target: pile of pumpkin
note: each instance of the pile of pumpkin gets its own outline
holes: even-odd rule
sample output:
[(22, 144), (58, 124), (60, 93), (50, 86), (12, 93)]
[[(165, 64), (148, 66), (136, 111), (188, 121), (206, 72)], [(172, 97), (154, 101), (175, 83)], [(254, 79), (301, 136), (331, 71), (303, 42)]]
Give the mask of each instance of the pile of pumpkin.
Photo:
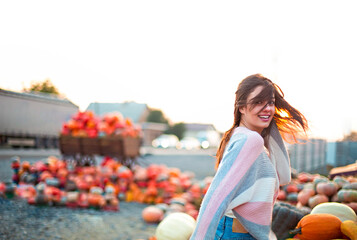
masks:
[[(291, 183), (281, 187), (278, 196), (278, 200), (274, 206), (273, 216), (272, 229), (279, 239), (287, 239), (291, 237), (302, 240), (347, 239), (357, 240), (357, 217), (355, 212), (357, 201), (352, 198), (353, 194), (357, 189), (354, 189), (356, 179), (351, 177), (347, 178), (338, 176), (331, 180), (319, 174), (300, 173), (293, 178)], [(156, 204), (143, 209), (142, 218), (148, 222), (153, 222), (160, 223), (157, 230), (158, 239), (174, 239), (172, 238), (161, 238), (161, 224), (165, 222), (171, 212), (184, 211), (185, 199), (179, 198), (173, 198), (172, 203), (175, 207), (173, 210), (168, 204)], [(183, 240), (189, 238), (179, 238)]]
[(71, 117), (71, 119), (66, 122), (62, 125), (61, 135), (68, 136), (97, 138), (95, 137), (102, 136), (116, 135), (136, 137), (141, 134), (141, 130), (139, 126), (134, 124), (130, 118), (126, 118), (119, 112), (108, 113), (101, 118), (97, 116), (91, 111), (87, 111), (83, 112), (79, 111)]
[[(20, 158), (15, 158), (12, 163), (14, 174), (11, 182), (0, 182), (0, 196), (7, 197), (19, 197), (27, 200), (28, 204), (63, 206), (81, 208), (90, 208), (119, 211), (119, 201), (136, 202), (149, 204), (142, 212), (142, 219), (148, 223), (158, 223), (155, 237), (159, 239), (170, 239), (164, 234), (174, 234), (167, 232), (167, 226), (176, 225), (171, 229), (176, 229), (181, 226), (188, 236), (193, 231), (201, 202), (212, 181), (212, 177), (208, 177), (203, 180), (195, 180), (193, 172), (182, 172), (177, 168), (170, 168), (164, 165), (153, 164), (146, 167), (135, 165), (130, 169), (111, 158), (105, 157), (99, 166), (73, 166), (55, 157), (48, 157), (46, 161), (38, 161), (32, 165), (26, 161), (20, 162)], [(288, 185), (281, 187), (278, 196), (278, 200), (274, 207), (272, 228), (280, 240), (294, 236), (299, 239), (336, 239), (340, 238), (357, 240), (356, 210), (357, 200), (357, 179), (353, 177), (346, 178), (338, 176), (331, 180), (320, 175), (313, 175), (306, 173), (299, 173)]]
[[(288, 206), (295, 211), (290, 211), (290, 215), (295, 215), (294, 221), (286, 221), (287, 218), (293, 219), (291, 216), (286, 215), (279, 220), (275, 211), (273, 212), (273, 228), (274, 232), (281, 236), (287, 237), (288, 236), (294, 236), (299, 239), (357, 239), (357, 219), (356, 215), (357, 207), (357, 178), (350, 176), (349, 177), (337, 176), (331, 179), (318, 174), (303, 173), (298, 174), (291, 183), (280, 188), (278, 196), (279, 203), (273, 208), (276, 212), (278, 205)], [(274, 222), (279, 228), (274, 229)], [(281, 231), (285, 231), (284, 234), (280, 234), (279, 227)], [(280, 221), (280, 223), (275, 223), (274, 221)]]
[(168, 168), (163, 165), (150, 165), (149, 167), (145, 168), (138, 166), (134, 167), (134, 183), (129, 185), (129, 190), (127, 193), (126, 202), (134, 201), (151, 205), (144, 209), (142, 213), (142, 216), (145, 221), (149, 223), (158, 223), (166, 216), (174, 212), (184, 212), (196, 219), (201, 202), (204, 195), (207, 191), (213, 177), (207, 177), (203, 180), (199, 181), (194, 178), (194, 174), (190, 172), (182, 172), (176, 168)]
[(357, 240), (357, 216), (353, 209), (344, 204), (336, 202), (326, 202), (318, 204), (309, 212), (302, 211), (295, 206), (285, 202), (278, 201), (274, 206), (272, 228), (278, 239), (288, 239), (315, 240), (346, 239)]
[(339, 176), (335, 176), (332, 180), (324, 176), (317, 174), (311, 174), (303, 172), (298, 174), (296, 178), (293, 179), (291, 183), (280, 188), (277, 199), (281, 201), (286, 201), (299, 207), (297, 208), (310, 210), (320, 203), (327, 202), (339, 202), (347, 205), (357, 212), (357, 178), (352, 176), (347, 177)]
[[(209, 186), (212, 178), (208, 177), (204, 180), (199, 181), (194, 178), (194, 173), (190, 172), (182, 172), (177, 168), (170, 168), (164, 165), (159, 165), (153, 164), (145, 167), (137, 165), (130, 169), (112, 158), (105, 157), (99, 166), (71, 166), (67, 162), (51, 156), (45, 161), (38, 161), (32, 165), (26, 161), (20, 162), (19, 158), (13, 159), (12, 168), (14, 172), (12, 181), (4, 182), (0, 183), (0, 195), (10, 198), (15, 196), (26, 199), (29, 204), (44, 205), (52, 205), (72, 207), (91, 208), (110, 210), (119, 210), (119, 201), (136, 202), (147, 204), (154, 204), (158, 206), (167, 213), (174, 212), (184, 212), (195, 218), (197, 217), (198, 209), (203, 197)], [(158, 222), (158, 219), (153, 219), (152, 215), (143, 214), (145, 222)]]
[[(294, 206), (288, 203), (278, 201), (274, 206), (272, 229), (279, 240), (287, 239), (314, 240), (333, 240), (346, 239), (357, 240), (357, 217), (352, 208), (342, 203), (332, 202), (321, 203), (314, 207), (310, 213), (305, 213)], [(150, 239), (161, 240), (188, 240), (195, 229), (196, 223), (195, 219), (185, 213), (179, 212), (175, 212), (167, 215), (159, 224), (156, 229), (155, 235)], [(143, 212), (143, 216), (145, 211), (153, 213), (161, 217), (163, 213), (156, 209), (159, 207), (148, 206)]]
[[(357, 191), (354, 187), (357, 179), (350, 177), (346, 178), (338, 176), (331, 180), (319, 174), (300, 173), (294, 177), (291, 183), (281, 187), (278, 198), (278, 200), (274, 206), (272, 228), (278, 239), (288, 239), (292, 236), (294, 239), (309, 240), (314, 240), (347, 239), (357, 240), (357, 218), (355, 210), (357, 199), (352, 198)], [(178, 235), (169, 228), (165, 228), (166, 225), (171, 226), (171, 221), (176, 222), (175, 217), (171, 216), (173, 211), (167, 204), (156, 204), (143, 209), (142, 218), (149, 222), (159, 222), (155, 236), (158, 240), (185, 239), (190, 239), (183, 236), (190, 236), (195, 226), (195, 221), (190, 222), (187, 218), (186, 221), (176, 220), (182, 224), (175, 224), (174, 226), (182, 226), (186, 235)], [(180, 209), (177, 205), (181, 204), (181, 210), (185, 206), (184, 200), (172, 198), (172, 202), (175, 207), (174, 212)], [(171, 235), (175, 236), (174, 238), (168, 237)]]

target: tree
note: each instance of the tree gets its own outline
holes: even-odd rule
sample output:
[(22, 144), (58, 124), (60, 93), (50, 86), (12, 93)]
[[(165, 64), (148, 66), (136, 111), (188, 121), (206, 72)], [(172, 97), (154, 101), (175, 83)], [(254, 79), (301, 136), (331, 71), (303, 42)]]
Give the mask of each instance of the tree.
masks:
[(147, 118), (147, 122), (160, 123), (168, 124), (168, 120), (165, 117), (162, 111), (160, 110), (150, 110), (149, 114)]
[(186, 129), (185, 128), (185, 124), (181, 122), (182, 123), (177, 123), (172, 125), (170, 124), (168, 119), (166, 118), (161, 110), (155, 109), (150, 109), (150, 111), (146, 120), (148, 122), (159, 123), (168, 124), (169, 126), (167, 130), (164, 132), (167, 134), (171, 134), (175, 135), (180, 139), (182, 139)]
[(181, 123), (177, 123), (171, 126), (169, 126), (169, 128), (164, 132), (167, 134), (173, 134), (177, 136), (180, 140), (182, 139), (186, 130), (185, 127), (185, 125), (182, 121)]
[(357, 141), (357, 131), (352, 131), (349, 135), (345, 135), (343, 139), (343, 141), (353, 141), (353, 142)]
[(30, 91), (37, 92), (48, 93), (58, 95), (60, 95), (60, 93), (58, 90), (49, 79), (44, 80), (46, 81), (38, 82), (32, 82), (29, 88), (28, 89), (24, 88), (23, 91), (28, 92), (32, 92)]

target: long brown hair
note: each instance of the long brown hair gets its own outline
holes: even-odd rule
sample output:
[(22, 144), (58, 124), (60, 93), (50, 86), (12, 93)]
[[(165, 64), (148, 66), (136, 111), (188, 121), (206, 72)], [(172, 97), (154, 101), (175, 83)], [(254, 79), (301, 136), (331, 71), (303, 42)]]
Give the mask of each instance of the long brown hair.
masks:
[[(275, 113), (273, 118), (277, 125), (278, 129), (284, 140), (290, 143), (297, 143), (299, 138), (306, 138), (306, 132), (308, 128), (308, 124), (306, 119), (303, 114), (289, 104), (284, 98), (284, 94), (280, 87), (267, 78), (260, 74), (255, 74), (247, 77), (240, 82), (236, 92), (235, 91), (236, 97), (234, 107), (234, 121), (232, 126), (229, 130), (225, 132), (221, 140), (216, 156), (216, 168), (217, 168), (222, 159), (225, 148), (230, 139), (234, 129), (240, 125), (241, 115), (239, 108), (246, 106), (248, 105), (247, 99), (250, 93), (258, 86), (263, 86), (263, 90), (255, 97), (251, 100), (250, 104), (254, 107), (254, 103), (260, 101), (268, 101), (275, 97)], [(268, 128), (264, 129), (261, 135), (267, 142), (267, 137), (269, 134), (272, 122)]]

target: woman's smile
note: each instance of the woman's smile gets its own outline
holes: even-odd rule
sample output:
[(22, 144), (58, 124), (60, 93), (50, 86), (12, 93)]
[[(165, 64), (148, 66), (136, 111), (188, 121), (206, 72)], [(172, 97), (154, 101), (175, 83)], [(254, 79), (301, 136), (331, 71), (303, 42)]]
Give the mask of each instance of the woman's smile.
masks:
[[(264, 129), (268, 127), (273, 118), (275, 111), (275, 104), (273, 99), (268, 101), (259, 101), (252, 105), (250, 104), (241, 108), (240, 110), (242, 115), (241, 124), (251, 130), (261, 133)], [(248, 103), (253, 99), (259, 95), (263, 88), (263, 86), (257, 86), (249, 95), (247, 101)]]
[(269, 122), (270, 120), (271, 115), (258, 115), (259, 118), (264, 122)]

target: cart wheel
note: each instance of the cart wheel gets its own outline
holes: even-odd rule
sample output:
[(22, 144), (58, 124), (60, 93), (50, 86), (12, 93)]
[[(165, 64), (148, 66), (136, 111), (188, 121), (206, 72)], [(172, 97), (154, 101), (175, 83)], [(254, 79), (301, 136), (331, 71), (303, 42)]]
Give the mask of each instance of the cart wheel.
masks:
[(94, 156), (92, 155), (90, 155), (86, 157), (84, 164), (86, 166), (94, 166), (96, 165), (96, 161)]
[(92, 155), (89, 160), (90, 161), (90, 165), (92, 166), (96, 166), (96, 161), (95, 156)]
[(125, 158), (124, 162), (125, 166), (126, 166), (130, 169), (132, 170), (136, 163), (136, 158), (132, 158), (129, 157)]
[(67, 168), (72, 169), (74, 169), (76, 167), (77, 163), (77, 157), (74, 155), (63, 155), (63, 160), (66, 162)]
[(94, 156), (92, 155), (84, 155), (83, 157), (82, 155), (80, 162), (81, 166), (94, 166), (96, 165), (96, 161)]

